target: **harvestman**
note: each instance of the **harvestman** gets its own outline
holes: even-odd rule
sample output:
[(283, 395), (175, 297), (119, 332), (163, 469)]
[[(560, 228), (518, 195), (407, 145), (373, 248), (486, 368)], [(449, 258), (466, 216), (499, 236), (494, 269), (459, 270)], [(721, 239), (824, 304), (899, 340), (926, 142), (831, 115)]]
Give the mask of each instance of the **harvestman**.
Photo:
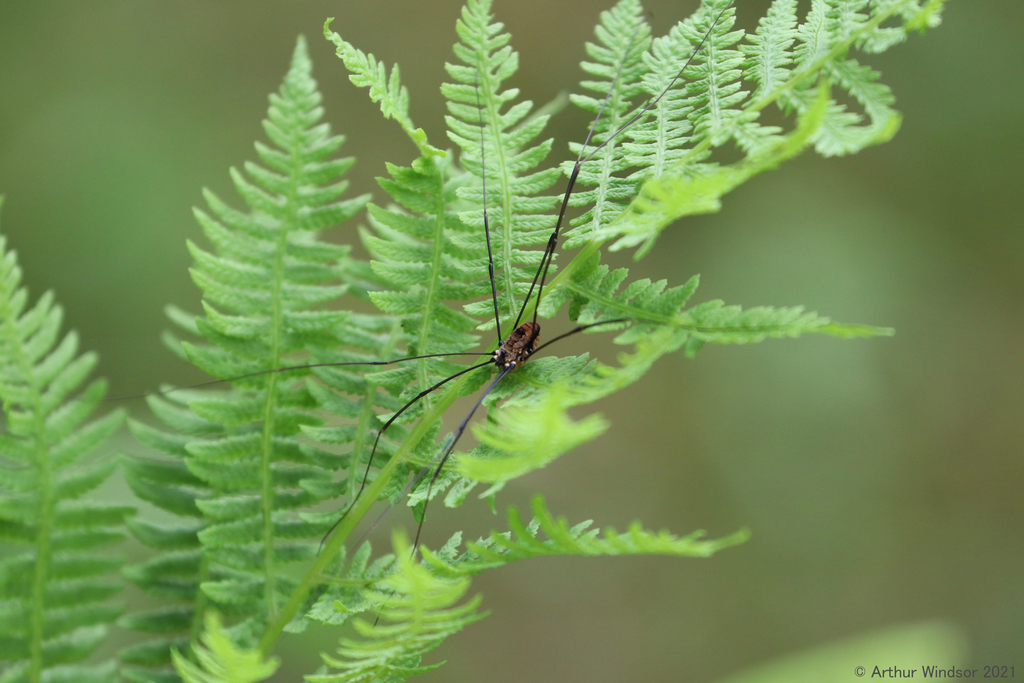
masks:
[[(426, 354), (385, 361), (330, 362), (289, 366), (191, 385), (186, 388), (195, 388), (271, 374), (321, 367), (356, 366), (378, 366), (429, 358), (457, 356), (492, 356), (488, 360), (469, 367), (441, 380), (421, 391), (391, 416), (377, 433), (358, 491), (346, 509), (325, 536), (326, 540), (355, 504), (366, 487), (379, 441), (384, 432), (398, 417), (424, 397), (458, 377), (493, 364), (500, 372), (481, 394), (450, 438), (428, 484), (424, 505), (413, 547), (414, 553), (418, 545), (432, 488), (476, 411), (494, 388), (509, 374), (526, 363), (534, 354), (557, 341), (594, 327), (629, 322), (630, 318), (619, 318), (578, 326), (538, 346), (540, 327), (537, 316), (547, 274), (556, 249), (560, 230), (572, 191), (582, 167), (607, 145), (635, 123), (667, 94), (703, 47), (720, 19), (733, 3), (729, 2), (721, 9), (668, 86), (585, 156), (586, 150), (621, 74), (621, 64), (605, 97), (569, 175), (569, 180), (561, 202), (554, 230), (549, 238), (539, 265), (509, 335), (502, 339), (487, 208), (484, 127), (477, 87), (477, 98), (480, 132), (484, 230), (488, 253), (488, 271), (496, 325), (497, 347), (494, 352), (469, 352)], [(521, 322), (535, 288), (538, 292), (532, 320)], [(433, 466), (428, 464), (406, 487), (403, 496), (413, 489)], [(159, 395), (177, 391), (173, 389), (139, 396)], [(372, 524), (371, 529), (387, 514), (390, 507)]]

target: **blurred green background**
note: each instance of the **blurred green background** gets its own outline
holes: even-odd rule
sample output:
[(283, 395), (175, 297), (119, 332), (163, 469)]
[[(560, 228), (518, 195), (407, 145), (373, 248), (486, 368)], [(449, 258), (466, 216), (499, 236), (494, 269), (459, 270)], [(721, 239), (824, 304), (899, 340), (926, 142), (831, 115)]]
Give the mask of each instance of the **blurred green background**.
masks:
[[(448, 642), (431, 659), (450, 661), (422, 681), (714, 681), (747, 667), (838, 639), (924, 619), (945, 619), (964, 631), (974, 664), (1024, 664), (1024, 325), (1023, 136), (1024, 3), (951, 0), (942, 27), (869, 61), (895, 91), (905, 126), (891, 143), (842, 160), (806, 155), (732, 193), (720, 214), (685, 220), (670, 228), (634, 273), (678, 283), (701, 272), (700, 301), (718, 297), (735, 304), (803, 305), (840, 320), (896, 327), (894, 338), (848, 341), (817, 337), (706, 349), (693, 361), (669, 356), (645, 380), (598, 406), (614, 425), (604, 437), (506, 489), (498, 503), (526, 505), (532, 492), (543, 492), (555, 513), (623, 528), (633, 519), (681, 533), (704, 527), (714, 536), (751, 526), (752, 541), (708, 560), (662, 558), (550, 559), (513, 565), (474, 581), (494, 615)], [(382, 193), (373, 182), (387, 160), (409, 163), (414, 148), (353, 85), (320, 32), (324, 19), (359, 47), (402, 67), (416, 121), (436, 144), (446, 145), (439, 87), (451, 49), (459, 1), (17, 2), (0, 2), (0, 192), (5, 194), (1, 229), (19, 255), (33, 297), (52, 287), (87, 349), (97, 349), (114, 396), (203, 379), (161, 347), (165, 303), (198, 310), (198, 295), (187, 275), (186, 238), (203, 240), (190, 212), (205, 185), (237, 204), (226, 169), (253, 158), (268, 93), (277, 89), (298, 33), (307, 35), (331, 126), (350, 137), (343, 151), (357, 157), (352, 191)], [(522, 56), (513, 84), (539, 104), (579, 81), (578, 63), (604, 2), (518, 0), (496, 6)], [(339, 633), (315, 630), (283, 640), (281, 682), (311, 671)], [(477, 501), (455, 512), (436, 507), (425, 534), (433, 546), (460, 526), (473, 535), (504, 524)], [(582, 137), (588, 117), (567, 109), (552, 122), (558, 160), (567, 157), (563, 140)], [(647, 1), (657, 35), (694, 9), (694, 2)], [(612, 359), (615, 349), (598, 334), (563, 346)], [(739, 0), (741, 23), (750, 29), (768, 2)], [(334, 238), (354, 240), (355, 221)]]

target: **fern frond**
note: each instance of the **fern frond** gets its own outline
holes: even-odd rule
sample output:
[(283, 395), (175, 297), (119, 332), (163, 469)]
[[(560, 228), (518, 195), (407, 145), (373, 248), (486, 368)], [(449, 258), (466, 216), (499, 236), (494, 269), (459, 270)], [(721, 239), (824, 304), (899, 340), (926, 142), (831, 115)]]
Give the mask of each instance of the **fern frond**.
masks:
[(720, 301), (709, 301), (686, 310), (685, 305), (697, 288), (699, 279), (696, 275), (683, 285), (668, 288), (665, 280), (652, 282), (646, 279), (633, 281), (622, 287), (628, 275), (627, 269), (622, 268), (610, 271), (596, 255), (586, 263), (572, 271), (569, 281), (553, 288), (551, 300), (544, 304), (556, 310), (568, 301), (570, 317), (582, 324), (625, 318), (635, 320), (634, 325), (614, 340), (619, 344), (632, 343), (661, 326), (669, 326), (689, 332), (694, 339), (701, 342), (728, 343), (753, 343), (769, 338), (794, 337), (809, 333), (822, 333), (844, 338), (855, 337), (887, 336), (894, 333), (890, 328), (835, 323), (828, 318), (811, 313), (804, 313), (802, 307), (776, 308), (760, 307), (744, 310), (736, 306), (726, 306)]
[[(326, 664), (338, 672), (305, 676), (312, 683), (367, 683), (396, 680), (437, 668), (442, 663), (420, 666), (422, 656), (439, 645), (444, 639), (485, 616), (478, 611), (480, 600), (479, 595), (459, 605), (469, 588), (470, 580), (464, 577), (451, 578), (438, 576), (425, 567), (411, 561), (409, 541), (399, 532), (395, 532), (393, 539), (396, 568), (388, 577), (378, 582), (375, 588), (366, 590), (366, 599), (379, 605), (380, 624), (373, 625), (358, 619), (354, 623), (360, 639), (343, 638), (336, 657), (322, 655)], [(344, 606), (339, 603), (336, 609), (345, 610)]]
[(609, 527), (602, 530), (591, 529), (592, 521), (588, 520), (572, 526), (562, 517), (554, 518), (546, 508), (542, 496), (534, 496), (531, 505), (535, 518), (525, 525), (517, 509), (510, 505), (507, 515), (510, 532), (492, 532), (489, 537), (468, 543), (465, 553), (458, 554), (459, 536), (455, 537), (442, 549), (436, 553), (424, 548), (422, 552), (428, 566), (438, 575), (451, 578), (468, 576), (518, 560), (549, 555), (605, 556), (650, 554), (707, 558), (723, 549), (746, 542), (751, 534), (745, 528), (720, 539), (704, 540), (705, 531), (697, 531), (681, 538), (666, 531), (649, 532), (635, 521), (624, 535)]
[[(344, 574), (330, 579), (327, 586), (306, 614), (307, 619), (329, 625), (341, 625), (353, 615), (375, 609), (380, 606), (366, 590), (394, 571), (395, 559), (394, 554), (386, 554), (370, 562), (371, 547), (369, 542), (364, 542), (353, 555)], [(343, 547), (335, 563), (337, 567), (345, 566), (346, 554)]]
[(610, 424), (599, 415), (592, 414), (576, 422), (569, 418), (567, 411), (572, 404), (568, 387), (563, 384), (555, 384), (534, 405), (515, 407), (506, 407), (501, 412), (497, 423), (487, 422), (482, 426), (473, 425), (473, 432), (483, 445), (508, 456), (499, 457), (462, 457), (457, 460), (457, 471), (470, 480), (495, 483), (517, 477), (544, 466), (563, 454), (586, 442), (598, 438)]
[(115, 621), (123, 607), (111, 601), (123, 588), (116, 572), (123, 561), (108, 549), (124, 538), (123, 524), (134, 508), (82, 498), (109, 478), (117, 463), (110, 458), (89, 458), (120, 426), (125, 415), (119, 410), (89, 421), (105, 392), (105, 382), (97, 379), (82, 387), (98, 361), (95, 353), (78, 354), (78, 337), (74, 331), (60, 337), (62, 313), (51, 292), (43, 295), (30, 310), (15, 252), (6, 250), (6, 239), (0, 234), (0, 389), (6, 432), (0, 435), (0, 539), (10, 546), (0, 560), (0, 659), (6, 666), (1, 678), (7, 683), (38, 683), (51, 680), (77, 679), (94, 683), (110, 683), (116, 679), (113, 660), (82, 664), (106, 638), (108, 625)]
[[(651, 100), (692, 57), (681, 78), (625, 135), (630, 138), (600, 175), (580, 175), (581, 184), (601, 183), (597, 191), (578, 193), (574, 203), (594, 206), (586, 216), (603, 214), (605, 219), (592, 221), (584, 238), (600, 242), (616, 239), (611, 249), (638, 247), (638, 259), (651, 249), (659, 231), (681, 216), (718, 210), (720, 197), (737, 185), (795, 155), (809, 145), (825, 156), (851, 153), (889, 139), (899, 127), (900, 117), (892, 107), (894, 96), (875, 71), (848, 56), (852, 48), (875, 54), (905, 39), (909, 32), (938, 24), (942, 2), (924, 4), (911, 0), (814, 0), (804, 21), (798, 21), (795, 0), (775, 0), (753, 35), (732, 29), (735, 11), (726, 0), (705, 0), (694, 17), (675, 26), (667, 36), (656, 39), (637, 67), (635, 77)], [(797, 124), (791, 132), (759, 123), (760, 112), (774, 102), (786, 115), (797, 115)], [(710, 160), (713, 149), (731, 141), (745, 154), (742, 161), (721, 165)], [(823, 83), (843, 89), (859, 106), (860, 113), (828, 96), (821, 102)], [(586, 241), (578, 232), (566, 245), (575, 246)], [(597, 100), (575, 100), (591, 112)], [(600, 188), (620, 188), (618, 195), (601, 194)], [(887, 25), (896, 16), (904, 21), (901, 27)], [(622, 76), (624, 89), (629, 94), (629, 78)], [(623, 0), (615, 9), (625, 8), (630, 0)], [(620, 44), (626, 34), (617, 32)]]
[[(180, 391), (167, 398), (150, 397), (149, 405), (164, 427), (131, 424), (137, 439), (167, 457), (161, 460), (134, 460), (126, 469), (135, 494), (184, 520), (171, 526), (136, 523), (132, 529), (141, 542), (165, 552), (149, 562), (130, 568), (125, 574), (146, 592), (178, 601), (178, 607), (126, 617), (124, 626), (157, 634), (159, 639), (122, 652), (122, 660), (137, 666), (127, 674), (138, 682), (166, 679), (173, 649), (184, 651), (195, 644), (210, 605), (232, 618), (231, 637), (242, 646), (254, 643), (266, 622), (294, 590), (295, 582), (283, 571), (286, 566), (315, 557), (319, 540), (331, 521), (301, 516), (300, 510), (344, 493), (346, 481), (334, 481), (333, 472), (348, 465), (350, 457), (322, 451), (302, 439), (302, 429), (321, 425), (322, 389), (308, 380), (309, 369), (260, 375), (235, 381), (233, 391)], [(339, 179), (352, 164), (352, 159), (332, 157), (344, 140), (319, 121), (323, 114), (304, 40), (300, 38), (280, 91), (272, 96), (263, 129), (273, 145), (255, 144), (262, 164), (246, 163), (245, 175), (232, 169), (233, 183), (250, 210), (238, 212), (211, 192), (204, 192), (211, 213), (196, 209), (197, 220), (214, 246), (213, 253), (188, 244), (195, 261), (191, 274), (204, 295), (205, 316), (196, 318), (174, 311), (171, 317), (186, 333), (199, 333), (208, 343), (175, 342), (193, 363), (216, 377), (229, 377), (314, 361), (334, 353), (339, 341), (379, 348), (381, 328), (378, 320), (320, 307), (351, 289), (364, 296), (376, 276), (349, 256), (349, 249), (319, 240), (320, 229), (349, 219), (367, 203), (369, 195), (340, 200), (348, 183)]]

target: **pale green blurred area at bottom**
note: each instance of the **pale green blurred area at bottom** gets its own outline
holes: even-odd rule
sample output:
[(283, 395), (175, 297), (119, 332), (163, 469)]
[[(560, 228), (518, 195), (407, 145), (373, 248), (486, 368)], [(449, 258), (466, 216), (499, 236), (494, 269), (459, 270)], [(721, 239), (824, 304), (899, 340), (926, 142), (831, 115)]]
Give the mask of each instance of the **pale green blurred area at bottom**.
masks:
[[(802, 679), (729, 678), (809, 652), (861, 637), (894, 655), (861, 665), (893, 666), (901, 646), (957, 660), (958, 666), (1011, 665), (1024, 649), (1024, 305), (1023, 89), (1019, 87), (1024, 3), (950, 0), (943, 26), (865, 62), (880, 69), (905, 119), (894, 141), (850, 158), (824, 160), (809, 153), (725, 196), (720, 214), (681, 221), (667, 229), (652, 253), (634, 267), (628, 252), (605, 260), (675, 285), (700, 272), (696, 302), (716, 298), (742, 305), (802, 305), (840, 321), (894, 327), (894, 338), (840, 340), (817, 336), (736, 347), (706, 347), (692, 362), (678, 354), (661, 359), (644, 380), (594, 407), (611, 423), (604, 435), (504, 489), (497, 503), (527, 509), (532, 494), (542, 492), (552, 513), (621, 529), (634, 519), (683, 535), (701, 527), (715, 538), (749, 526), (752, 540), (708, 558), (546, 558), (483, 574), (472, 583), (493, 615), (446, 642), (430, 660), (449, 662), (419, 681), (653, 682)], [(5, 195), (1, 228), (18, 255), (33, 299), (52, 287), (85, 348), (98, 350), (114, 396), (205, 379), (161, 347), (165, 303), (199, 311), (184, 239), (203, 240), (190, 212), (205, 185), (239, 207), (226, 170), (253, 158), (268, 93), (277, 89), (298, 33), (306, 34), (331, 126), (349, 137), (341, 153), (356, 156), (350, 192), (387, 200), (372, 178), (384, 174), (384, 160), (408, 164), (415, 150), (354, 85), (320, 33), (324, 19), (355, 45), (401, 67), (415, 120), (438, 146), (446, 146), (440, 85), (460, 3), (454, 2), (190, 2), (3, 3), (0, 7), (0, 192)], [(523, 67), (511, 84), (539, 104), (579, 81), (583, 45), (606, 2), (497, 2)], [(278, 681), (295, 681), (319, 665), (318, 651), (334, 651), (341, 631), (313, 628), (280, 641)], [(505, 525), (478, 500), (458, 510), (433, 509), (423, 537), (435, 549), (460, 527), (470, 539)], [(617, 350), (605, 335), (579, 335), (550, 350), (558, 354), (588, 351), (611, 363)], [(696, 2), (646, 2), (658, 34), (695, 7)], [(589, 120), (569, 108), (552, 119), (550, 136), (582, 138)], [(748, 29), (767, 3), (741, 0), (739, 14)], [(113, 482), (105, 495), (131, 500), (124, 483)], [(355, 220), (331, 239), (355, 242)], [(137, 455), (144, 450), (125, 436), (116, 449)], [(380, 549), (388, 548), (389, 531), (383, 528), (372, 538)], [(544, 334), (568, 330), (568, 321), (554, 320)], [(111, 650), (135, 637), (115, 631)], [(852, 664), (834, 680), (856, 680)], [(413, 528), (404, 509), (390, 518)], [(552, 163), (569, 155), (556, 143)], [(129, 590), (130, 608), (146, 600)]]
[[(745, 670), (721, 680), (717, 683), (839, 683), (863, 677), (870, 679), (889, 678), (926, 678), (925, 673), (930, 673), (937, 669), (947, 672), (962, 669), (967, 655), (967, 646), (964, 634), (951, 624), (943, 622), (925, 622), (883, 629), (784, 657), (764, 665)], [(973, 677), (979, 677), (976, 670)]]

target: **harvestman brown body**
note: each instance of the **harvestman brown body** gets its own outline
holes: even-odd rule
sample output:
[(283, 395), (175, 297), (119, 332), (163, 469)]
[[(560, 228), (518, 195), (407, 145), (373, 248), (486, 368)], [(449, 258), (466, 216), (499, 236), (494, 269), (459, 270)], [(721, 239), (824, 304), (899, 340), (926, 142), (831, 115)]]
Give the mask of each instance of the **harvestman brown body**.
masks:
[(524, 364), (535, 351), (536, 344), (539, 338), (540, 326), (537, 322), (531, 321), (523, 324), (516, 328), (494, 353), (494, 362), (498, 367), (509, 371)]

